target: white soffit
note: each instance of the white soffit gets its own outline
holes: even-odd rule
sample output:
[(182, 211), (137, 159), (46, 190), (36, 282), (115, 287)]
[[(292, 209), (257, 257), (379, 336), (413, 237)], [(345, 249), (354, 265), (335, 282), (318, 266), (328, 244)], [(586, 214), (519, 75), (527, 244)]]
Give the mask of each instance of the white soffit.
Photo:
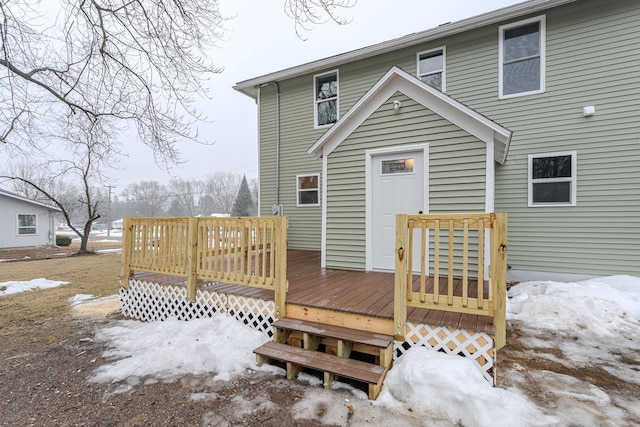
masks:
[(495, 161), (501, 164), (505, 163), (511, 138), (512, 132), (463, 104), (405, 72), (399, 68), (394, 66), (341, 118), (309, 149), (308, 153), (319, 157), (328, 155), (335, 149), (374, 112), (392, 96), (397, 92), (401, 92), (445, 119), (486, 143), (496, 142)]

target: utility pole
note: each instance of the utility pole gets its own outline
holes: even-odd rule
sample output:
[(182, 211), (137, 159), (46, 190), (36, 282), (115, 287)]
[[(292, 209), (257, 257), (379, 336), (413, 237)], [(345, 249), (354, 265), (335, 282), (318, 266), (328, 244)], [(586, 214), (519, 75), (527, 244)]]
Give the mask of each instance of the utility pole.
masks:
[(116, 186), (110, 185), (107, 186), (108, 190), (108, 202), (107, 223), (107, 237), (109, 240), (110, 236), (110, 232), (111, 214), (111, 198), (112, 188), (116, 188), (114, 187)]

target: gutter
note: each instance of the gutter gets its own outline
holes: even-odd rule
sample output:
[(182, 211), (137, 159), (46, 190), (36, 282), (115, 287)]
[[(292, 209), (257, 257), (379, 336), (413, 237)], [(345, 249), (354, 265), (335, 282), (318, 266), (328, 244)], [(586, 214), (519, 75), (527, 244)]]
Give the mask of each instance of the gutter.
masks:
[(279, 177), (280, 173), (280, 87), (277, 81), (272, 81), (263, 83), (259, 86), (260, 88), (271, 85), (275, 86), (276, 90), (276, 148), (275, 171), (275, 203), (272, 207), (272, 214), (276, 216), (282, 216), (283, 214), (282, 206), (279, 199), (280, 187)]

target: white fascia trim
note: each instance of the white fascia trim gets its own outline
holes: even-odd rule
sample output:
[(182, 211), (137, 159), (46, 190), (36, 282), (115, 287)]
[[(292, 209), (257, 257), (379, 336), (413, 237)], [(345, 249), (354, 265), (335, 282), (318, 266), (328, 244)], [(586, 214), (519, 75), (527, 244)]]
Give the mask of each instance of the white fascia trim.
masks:
[(429, 213), (429, 143), (419, 143), (417, 144), (391, 146), (373, 149), (365, 150), (365, 271), (373, 271), (372, 252), (372, 185), (371, 181), (372, 177), (372, 158), (377, 155), (394, 154), (399, 154), (409, 152), (422, 151), (423, 155), (423, 180), (423, 195), (424, 199), (423, 204), (423, 211), (425, 214)]
[[(499, 32), (499, 65), (498, 69), (499, 87), (499, 99), (501, 100), (536, 94), (544, 93), (546, 84), (546, 15), (542, 15), (500, 26), (498, 30)], [(505, 95), (503, 93), (503, 72), (504, 30), (529, 24), (534, 22), (540, 22), (540, 89), (536, 90)]]
[[(569, 151), (529, 154), (528, 157), (527, 179), (528, 185), (528, 207), (538, 208), (539, 207), (562, 207), (577, 206), (577, 151), (573, 150)], [(534, 204), (532, 198), (533, 197), (532, 192), (533, 181), (532, 176), (532, 162), (533, 158), (548, 157), (565, 156), (570, 154), (571, 158), (572, 177), (571, 175), (571, 203), (543, 203)], [(564, 182), (569, 181), (565, 178), (556, 180)], [(554, 182), (550, 180), (547, 182)]]
[(63, 211), (59, 208), (54, 206), (39, 202), (31, 200), (21, 196), (2, 190), (0, 190), (0, 196), (4, 196), (21, 201), (34, 205), (46, 208), (54, 211), (61, 212)]
[(418, 52), (416, 54), (416, 76), (419, 80), (421, 76), (420, 73), (420, 56), (440, 51), (442, 52), (443, 60), (443, 64), (441, 72), (442, 74), (442, 86), (441, 91), (446, 94), (446, 46), (442, 46), (436, 48)]
[[(499, 125), (445, 94), (414, 77), (394, 65), (365, 95), (363, 95), (350, 110), (309, 149), (308, 153), (317, 157), (330, 154), (337, 147), (375, 111), (397, 91), (401, 92), (472, 135), (487, 143), (496, 140), (504, 146), (501, 152), (506, 153), (511, 137), (511, 131)], [(495, 161), (503, 163), (506, 159), (496, 157)]]
[(401, 37), (359, 49), (285, 69), (239, 82), (232, 88), (254, 99), (256, 94), (256, 87), (264, 83), (272, 81), (278, 81), (306, 74), (319, 72), (325, 69), (337, 67), (343, 64), (398, 50), (402, 48), (419, 44), (512, 19), (525, 15), (537, 12), (577, 1), (578, 0), (530, 0), (465, 19)]
[(321, 232), (321, 268), (326, 268), (326, 262), (327, 230), (327, 211), (328, 175), (327, 171), (328, 169), (328, 156), (324, 156), (322, 160), (322, 189), (321, 193), (322, 197)]

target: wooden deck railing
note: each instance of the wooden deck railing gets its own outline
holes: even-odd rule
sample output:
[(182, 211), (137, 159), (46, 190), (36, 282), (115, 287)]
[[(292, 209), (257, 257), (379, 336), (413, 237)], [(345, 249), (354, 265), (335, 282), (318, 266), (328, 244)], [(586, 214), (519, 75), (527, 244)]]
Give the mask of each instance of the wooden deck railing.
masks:
[(187, 277), (187, 298), (194, 302), (196, 294), (196, 284), (198, 280), (216, 281), (271, 290), (275, 291), (276, 317), (285, 317), (285, 309), (287, 281), (286, 276), (287, 237), (288, 218), (281, 217), (205, 218), (201, 217), (186, 218), (125, 218), (123, 228), (123, 246), (122, 285), (128, 287), (128, 280), (136, 270)]
[[(495, 329), (495, 344), (497, 349), (504, 346), (506, 338), (506, 269), (507, 215), (503, 213), (473, 213), (467, 214), (396, 215), (396, 247), (394, 313), (395, 333), (398, 339), (404, 339), (407, 320), (407, 307), (416, 307), (493, 317)], [(488, 240), (489, 266), (485, 262), (485, 244)], [(489, 282), (485, 283), (485, 271)]]

